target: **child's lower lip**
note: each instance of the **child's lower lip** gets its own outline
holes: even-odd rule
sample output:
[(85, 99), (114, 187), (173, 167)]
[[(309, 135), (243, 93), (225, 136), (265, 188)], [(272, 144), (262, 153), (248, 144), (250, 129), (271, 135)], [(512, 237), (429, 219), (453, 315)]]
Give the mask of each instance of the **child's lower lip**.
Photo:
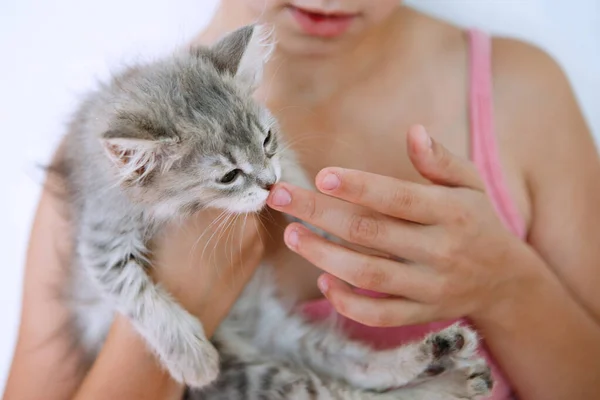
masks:
[(291, 6), (290, 9), (292, 15), (303, 31), (309, 35), (323, 37), (333, 37), (341, 35), (347, 31), (356, 17), (356, 15), (327, 15), (309, 11)]

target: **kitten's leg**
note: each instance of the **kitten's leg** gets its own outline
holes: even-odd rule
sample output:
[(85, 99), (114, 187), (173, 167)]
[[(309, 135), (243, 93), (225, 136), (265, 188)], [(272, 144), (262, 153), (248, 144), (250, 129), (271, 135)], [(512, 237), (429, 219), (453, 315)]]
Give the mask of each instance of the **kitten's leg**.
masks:
[(452, 371), (428, 381), (412, 386), (382, 393), (356, 387), (342, 380), (333, 378), (331, 374), (320, 374), (304, 365), (292, 362), (286, 356), (283, 361), (280, 354), (270, 354), (254, 346), (241, 331), (221, 330), (216, 333), (217, 338), (213, 340), (221, 356), (220, 375), (217, 381), (201, 390), (191, 391), (187, 400), (316, 400), (351, 399), (384, 400), (458, 400), (477, 399), (479, 395), (487, 394), (491, 385), (491, 378), (489, 370), (481, 360), (473, 360), (460, 371)]
[(200, 390), (189, 391), (184, 400), (420, 400), (411, 394), (399, 392), (381, 393), (370, 392), (351, 386), (345, 382), (324, 377), (320, 377), (308, 370), (282, 362), (264, 360), (260, 357), (245, 357), (233, 356), (221, 351), (222, 356), (221, 373), (218, 379), (211, 385)]
[(473, 332), (465, 328), (455, 326), (445, 330), (431, 334), (421, 342), (411, 343), (389, 350), (374, 350), (360, 343), (352, 341), (337, 333), (309, 332), (298, 344), (298, 351), (305, 356), (303, 361), (319, 372), (331, 374), (350, 383), (354, 386), (374, 390), (385, 390), (398, 387), (454, 369), (467, 363), (474, 354), (477, 341)]
[(411, 387), (401, 388), (388, 393), (396, 395), (398, 399), (402, 399), (406, 397), (413, 399), (426, 400), (475, 400), (484, 398), (490, 395), (493, 387), (493, 382), (490, 369), (483, 359), (474, 359), (468, 365), (463, 368), (450, 371), (444, 374)]
[(154, 283), (147, 274), (140, 259), (130, 253), (142, 242), (135, 238), (135, 233), (126, 234), (100, 230), (101, 224), (95, 224), (93, 234), (82, 235), (78, 248), (85, 269), (104, 294), (114, 301), (118, 310), (129, 318), (137, 330), (144, 338), (174, 379), (195, 387), (201, 387), (213, 381), (218, 376), (218, 354), (212, 345), (206, 338), (201, 323), (172, 299), (169, 294)]
[(191, 391), (186, 395), (185, 400), (478, 400), (490, 394), (491, 383), (484, 373), (468, 375), (469, 371), (456, 371), (414, 387), (400, 389), (384, 393), (379, 393), (353, 387), (345, 382), (320, 377), (306, 370), (302, 370), (275, 363), (256, 363), (247, 365), (240, 364), (234, 369), (224, 369), (215, 383), (201, 390)]
[(264, 298), (262, 305), (265, 312), (261, 314), (255, 339), (255, 343), (259, 348), (279, 354), (283, 354), (297, 362), (321, 374), (344, 380), (357, 387), (374, 390), (383, 390), (394, 388), (450, 370), (468, 365), (475, 354), (478, 341), (476, 333), (471, 329), (458, 325), (454, 325), (439, 332), (433, 333), (420, 342), (408, 344), (390, 350), (376, 351), (359, 342), (350, 340), (331, 324), (323, 323), (308, 323), (302, 318), (287, 311), (274, 297), (266, 302)]

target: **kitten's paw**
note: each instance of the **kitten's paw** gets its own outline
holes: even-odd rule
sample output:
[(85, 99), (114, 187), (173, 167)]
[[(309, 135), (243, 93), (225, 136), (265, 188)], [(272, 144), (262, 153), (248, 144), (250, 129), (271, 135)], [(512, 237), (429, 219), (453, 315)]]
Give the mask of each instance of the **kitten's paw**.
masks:
[(467, 374), (466, 389), (466, 393), (469, 399), (479, 399), (490, 394), (493, 388), (493, 380), (491, 370), (484, 360), (480, 359), (475, 361), (472, 366), (466, 369)]
[(423, 350), (427, 359), (432, 360), (424, 372), (423, 376), (434, 376), (449, 370), (459, 369), (470, 365), (473, 358), (476, 354), (478, 343), (478, 337), (476, 332), (469, 328), (456, 324), (441, 331), (429, 335), (423, 343)]
[(215, 381), (219, 374), (219, 355), (217, 351), (209, 341), (205, 338), (195, 337), (192, 342), (183, 344), (175, 349), (168, 357), (165, 357), (165, 365), (172, 377), (179, 382), (187, 385), (193, 388), (201, 388), (210, 384)]
[(473, 358), (468, 363), (469, 365), (460, 369), (455, 369), (438, 376), (415, 383), (408, 387), (400, 388), (393, 392), (398, 400), (408, 398), (415, 399), (438, 400), (480, 400), (488, 397), (491, 393), (493, 386), (493, 382), (490, 369), (484, 359)]
[(169, 312), (173, 318), (170, 323), (158, 326), (153, 326), (153, 335), (146, 336), (154, 348), (162, 364), (169, 372), (174, 379), (193, 388), (200, 388), (206, 386), (215, 381), (219, 374), (219, 353), (206, 337), (201, 323), (195, 318), (179, 307), (173, 307)]

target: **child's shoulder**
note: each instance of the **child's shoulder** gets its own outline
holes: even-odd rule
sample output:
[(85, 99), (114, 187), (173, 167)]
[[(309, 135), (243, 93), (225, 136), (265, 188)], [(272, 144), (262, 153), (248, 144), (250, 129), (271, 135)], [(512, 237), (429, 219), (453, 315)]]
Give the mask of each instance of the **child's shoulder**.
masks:
[(531, 44), (518, 40), (498, 37), (492, 39), (492, 71), (494, 110), (500, 135), (507, 136), (507, 142), (514, 144), (515, 150), (522, 152), (521, 156), (524, 162), (532, 162), (539, 161), (542, 165), (547, 165), (549, 155), (555, 156), (564, 151), (577, 151), (577, 146), (589, 145), (590, 136), (568, 79), (558, 62), (546, 52)]
[(492, 69), (495, 89), (505, 89), (508, 93), (519, 96), (523, 101), (536, 99), (541, 100), (547, 99), (547, 94), (551, 92), (564, 95), (569, 95), (571, 91), (567, 78), (557, 61), (543, 50), (529, 43), (515, 39), (499, 37), (492, 37)]
[[(589, 149), (581, 151), (583, 147), (593, 147), (593, 143), (569, 81), (558, 62), (545, 51), (534, 45), (517, 39), (491, 36), (491, 65), (494, 124), (502, 155), (506, 162), (514, 165), (526, 181), (532, 170), (547, 169), (549, 157), (563, 157), (567, 151), (576, 154), (589, 153)], [(444, 53), (444, 66), (456, 65), (451, 60), (461, 60), (459, 65), (464, 69), (469, 64), (464, 61), (469, 54), (470, 44), (466, 29), (420, 13), (413, 13), (414, 17), (439, 44), (437, 50)], [(466, 70), (467, 77), (473, 71)]]
[(538, 222), (542, 220), (555, 221), (553, 214), (572, 208), (573, 202), (581, 205), (580, 213), (589, 212), (584, 205), (587, 191), (594, 191), (598, 196), (598, 161), (597, 150), (568, 79), (557, 61), (538, 47), (514, 39), (492, 38), (492, 71), (494, 110), (496, 132), (501, 148), (519, 170), (529, 196), (533, 221), (538, 221), (537, 229), (532, 228), (534, 232), (544, 229), (554, 229), (550, 222)]

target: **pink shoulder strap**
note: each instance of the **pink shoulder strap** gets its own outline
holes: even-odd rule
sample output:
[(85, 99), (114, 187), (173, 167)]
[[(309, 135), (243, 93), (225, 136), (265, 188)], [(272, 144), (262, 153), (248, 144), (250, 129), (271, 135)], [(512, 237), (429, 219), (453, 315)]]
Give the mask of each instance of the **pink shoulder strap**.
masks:
[(515, 234), (522, 238), (526, 235), (526, 230), (524, 222), (508, 189), (501, 165), (494, 128), (493, 113), (491, 51), (491, 38), (483, 32), (476, 30), (469, 30), (469, 36), (470, 82), (469, 97), (471, 136), (471, 157), (481, 174), (495, 208), (504, 223)]

